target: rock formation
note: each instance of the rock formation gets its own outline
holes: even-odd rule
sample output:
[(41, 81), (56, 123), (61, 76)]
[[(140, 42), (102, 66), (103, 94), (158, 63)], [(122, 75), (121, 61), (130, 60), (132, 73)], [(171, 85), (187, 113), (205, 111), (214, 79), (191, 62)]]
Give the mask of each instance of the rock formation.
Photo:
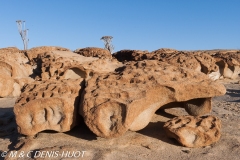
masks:
[(211, 97), (223, 95), (226, 91), (224, 86), (212, 81), (204, 74), (200, 72), (195, 72), (186, 68), (177, 67), (166, 63), (155, 60), (145, 60), (147, 61), (128, 62), (125, 66), (118, 68), (115, 72), (107, 73), (94, 73), (92, 77), (86, 83), (86, 87), (82, 96), (82, 102), (80, 108), (80, 113), (84, 118), (86, 124), (96, 135), (107, 138), (120, 136), (128, 130), (136, 131), (142, 129), (148, 124), (156, 110), (160, 108), (164, 105), (173, 102), (182, 102), (184, 107), (191, 115), (202, 115), (211, 112)]
[(40, 47), (35, 47), (28, 50), (27, 51), (26, 53), (28, 58), (29, 58), (30, 62), (31, 61), (38, 57), (38, 55), (39, 55), (43, 54), (47, 52), (58, 51), (62, 51), (62, 52), (66, 51), (66, 52), (70, 51), (69, 49), (61, 47), (47, 46), (42, 46)]
[(122, 62), (127, 61), (138, 61), (146, 59), (148, 59), (147, 55), (148, 51), (134, 50), (121, 50), (113, 54), (113, 58), (114, 56), (118, 61)]
[(21, 88), (25, 85), (23, 84), (29, 83), (34, 80), (29, 77), (32, 73), (33, 68), (32, 66), (28, 64), (28, 59), (23, 52), (22, 52), (16, 48), (11, 47), (13, 48), (6, 48), (0, 49), (0, 74), (1, 72), (0, 81), (0, 97), (15, 97), (20, 95), (21, 91)]
[(225, 78), (234, 79), (235, 79), (239, 76), (240, 72), (240, 55), (239, 53), (235, 53), (229, 52), (223, 53), (219, 52), (212, 56), (215, 58), (216, 62), (217, 65), (219, 66), (221, 75)]
[(221, 133), (220, 134), (221, 125), (221, 121), (217, 117), (211, 116), (200, 116), (196, 117), (190, 116), (180, 116), (182, 117), (177, 117), (172, 119), (165, 123), (164, 128), (168, 137), (176, 139), (178, 142), (184, 146), (189, 147), (201, 147), (211, 145), (211, 144), (216, 142), (220, 139)]
[(197, 52), (193, 52), (179, 51), (171, 49), (159, 49), (152, 52), (143, 51), (135, 50), (124, 50), (117, 52), (113, 54), (114, 57), (121, 62), (126, 61), (132, 61), (153, 60), (157, 60), (169, 63), (170, 64), (180, 67), (185, 67), (189, 69), (192, 69), (196, 71), (200, 71), (208, 75), (211, 79), (215, 80), (219, 78), (220, 76), (219, 68), (218, 67), (215, 63), (215, 59), (206, 53)]
[(26, 135), (34, 135), (39, 132), (45, 130), (54, 130), (59, 132), (63, 132), (68, 131), (72, 128), (78, 123), (77, 118), (79, 102), (80, 93), (83, 86), (83, 80), (84, 79), (80, 78), (75, 80), (49, 81), (37, 81), (26, 86), (23, 91), (21, 95), (17, 101), (14, 107), (14, 111), (18, 128), (19, 133)]
[(55, 79), (70, 79), (87, 78), (91, 72), (92, 71), (103, 72), (107, 72), (114, 71), (114, 69), (119, 67), (123, 65), (115, 59), (100, 59), (96, 57), (86, 57), (70, 52), (66, 54), (58, 51), (54, 51), (52, 52), (47, 52), (44, 54), (39, 55), (36, 59), (37, 63), (37, 67), (35, 72), (38, 78), (42, 80)]
[(112, 58), (112, 56), (110, 52), (108, 50), (100, 48), (92, 47), (88, 47), (86, 48), (78, 49), (73, 52), (76, 53), (86, 57), (91, 57), (106, 58)]

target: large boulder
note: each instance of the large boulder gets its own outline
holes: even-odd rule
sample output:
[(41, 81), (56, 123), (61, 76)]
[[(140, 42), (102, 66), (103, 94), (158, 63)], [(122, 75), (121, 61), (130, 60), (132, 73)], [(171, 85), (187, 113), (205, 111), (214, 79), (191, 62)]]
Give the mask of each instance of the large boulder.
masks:
[(179, 143), (186, 147), (201, 147), (210, 145), (213, 143), (217, 142), (220, 138), (221, 134), (220, 129), (221, 131), (221, 123), (220, 119), (214, 116), (199, 116), (195, 117), (191, 116), (179, 116), (181, 117), (177, 117), (170, 120), (164, 124), (164, 130), (165, 130), (168, 137), (176, 139)]
[(39, 132), (45, 130), (52, 130), (60, 132), (64, 132), (68, 131), (74, 127), (78, 123), (77, 118), (80, 93), (83, 86), (83, 79), (80, 78), (75, 80), (49, 81), (37, 81), (26, 86), (23, 91), (21, 95), (17, 101), (14, 107), (14, 111), (18, 128), (19, 133), (26, 135), (34, 135)]
[[(224, 86), (209, 79), (205, 74), (184, 68), (178, 67), (154, 60), (145, 60), (147, 61), (131, 62), (127, 63), (125, 66), (118, 68), (115, 72), (107, 73), (94, 73), (91, 78), (87, 80), (86, 85), (80, 106), (80, 113), (84, 118), (86, 124), (95, 134), (101, 137), (116, 137), (122, 135), (128, 130), (137, 131), (147, 126), (156, 110), (173, 102), (179, 102), (183, 103), (182, 107), (186, 108), (190, 115), (203, 115), (211, 111), (211, 97), (219, 96), (225, 94), (226, 90)], [(167, 107), (175, 107), (170, 105)]]

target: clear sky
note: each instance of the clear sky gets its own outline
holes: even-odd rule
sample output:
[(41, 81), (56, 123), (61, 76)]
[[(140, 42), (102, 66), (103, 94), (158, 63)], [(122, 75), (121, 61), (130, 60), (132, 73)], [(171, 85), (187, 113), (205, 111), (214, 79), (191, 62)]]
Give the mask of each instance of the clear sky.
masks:
[(181, 50), (214, 49), (240, 49), (240, 0), (0, 0), (0, 48), (15, 46), (23, 50), (23, 44), (17, 29), (16, 20), (26, 20), (26, 26), (29, 30), (29, 48), (40, 46), (61, 46), (74, 50), (78, 48), (93, 47), (103, 47), (103, 43), (100, 38), (106, 35), (113, 36), (112, 42), (115, 47), (115, 52), (124, 49), (130, 49), (147, 50), (152, 51), (161, 48), (171, 48)]

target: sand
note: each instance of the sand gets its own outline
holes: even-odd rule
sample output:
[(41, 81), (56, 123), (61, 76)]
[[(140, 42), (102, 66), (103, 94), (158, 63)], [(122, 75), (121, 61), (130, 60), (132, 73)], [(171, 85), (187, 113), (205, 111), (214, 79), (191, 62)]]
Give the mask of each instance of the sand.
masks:
[[(164, 111), (157, 111), (152, 120), (146, 128), (136, 132), (129, 131), (121, 137), (110, 139), (106, 139), (95, 136), (87, 127), (83, 122), (72, 130), (65, 133), (59, 133), (51, 131), (44, 131), (33, 137), (29, 137), (18, 134), (15, 126), (14, 130), (11, 134), (0, 137), (0, 160), (3, 159), (3, 154), (8, 153), (5, 159), (22, 159), (81, 159), (88, 160), (92, 159), (113, 160), (127, 159), (136, 160), (145, 160), (143, 159), (160, 160), (179, 159), (210, 160), (214, 159), (219, 160), (224, 160), (228, 159), (235, 160), (239, 159), (240, 151), (240, 84), (238, 83), (239, 79), (237, 80), (219, 80), (227, 87), (227, 93), (223, 96), (214, 98), (212, 114), (220, 118), (222, 122), (222, 136), (218, 142), (209, 146), (201, 148), (188, 148), (180, 146), (177, 141), (167, 138), (162, 128), (164, 123), (171, 118), (182, 115), (187, 115), (186, 111), (180, 108), (168, 109)], [(16, 99), (10, 98), (2, 98), (0, 101), (0, 119), (4, 119), (4, 113), (13, 114), (13, 107)], [(0, 129), (8, 126), (0, 123)], [(15, 158), (13, 154), (13, 151), (18, 151)], [(52, 155), (46, 155), (47, 152), (52, 153)], [(15, 123), (13, 118), (12, 123)]]

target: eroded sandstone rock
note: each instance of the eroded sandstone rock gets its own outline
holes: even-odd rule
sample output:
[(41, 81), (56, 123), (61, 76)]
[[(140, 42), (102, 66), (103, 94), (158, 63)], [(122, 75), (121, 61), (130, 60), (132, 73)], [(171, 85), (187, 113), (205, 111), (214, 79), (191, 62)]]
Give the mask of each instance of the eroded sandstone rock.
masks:
[(134, 50), (121, 50), (119, 51), (114, 53), (113, 56), (114, 57), (119, 61), (121, 62), (128, 61), (137, 61), (144, 60), (149, 58), (149, 59), (151, 58), (147, 57), (148, 53), (147, 55), (148, 51)]
[(38, 57), (36, 56), (43, 54), (47, 52), (58, 51), (70, 51), (69, 49), (61, 47), (51, 46), (41, 46), (39, 47), (35, 47), (28, 50), (27, 51), (26, 53), (30, 61), (34, 60), (34, 59)]
[(216, 142), (220, 139), (221, 134), (220, 129), (221, 131), (221, 120), (214, 116), (196, 116), (198, 117), (190, 116), (181, 116), (172, 119), (165, 123), (164, 128), (168, 137), (176, 139), (181, 145), (188, 147), (201, 147), (210, 145)]
[(142, 129), (148, 124), (156, 110), (160, 108), (164, 105), (173, 102), (182, 102), (186, 104), (182, 105), (187, 109), (188, 112), (194, 115), (200, 115), (208, 113), (211, 111), (211, 97), (218, 96), (225, 94), (226, 90), (224, 86), (212, 81), (204, 74), (200, 72), (195, 72), (186, 68), (178, 67), (154, 60), (145, 60), (147, 61), (131, 62), (111, 73), (94, 73), (92, 77), (87, 81), (80, 108), (80, 113), (84, 118), (86, 125), (97, 135), (103, 137), (116, 137), (122, 135), (128, 130), (136, 131)]
[(71, 52), (65, 53), (62, 51), (54, 51), (52, 52), (47, 52), (38, 56), (38, 60), (39, 62), (37, 71), (36, 75), (37, 74), (41, 80), (55, 79), (69, 79), (86, 78), (91, 75), (91, 71), (103, 72), (107, 72), (114, 71), (114, 69), (119, 67), (123, 65), (115, 59), (101, 59), (94, 57), (85, 57), (81, 55)]
[(164, 62), (180, 67), (186, 67), (186, 68), (205, 73), (205, 74), (209, 75), (210, 78), (214, 80), (219, 79), (220, 75), (219, 69), (216, 63), (215, 59), (206, 53), (200, 52), (179, 51), (172, 49), (166, 49), (162, 48), (151, 52), (135, 50), (122, 50), (115, 53), (113, 55), (116, 59), (122, 62), (125, 61), (132, 61), (153, 60), (158, 60)]
[(32, 81), (33, 79), (29, 77), (32, 73), (33, 67), (29, 64), (27, 63), (29, 62), (27, 57), (26, 57), (24, 53), (16, 48), (2, 48), (4, 49), (0, 49), (0, 71), (1, 75), (0, 80), (0, 84), (1, 88), (0, 93), (0, 97), (16, 97), (20, 95), (21, 89), (25, 84)]
[(238, 53), (232, 52), (228, 52), (224, 53), (220, 52), (212, 56), (215, 58), (216, 62), (217, 65), (219, 66), (221, 75), (225, 78), (233, 79), (237, 79), (235, 78), (239, 77), (240, 71), (240, 55)]
[(54, 130), (59, 132), (63, 132), (68, 131), (72, 128), (77, 124), (77, 120), (76, 120), (78, 112), (79, 98), (83, 80), (82, 78), (74, 80), (50, 81), (37, 81), (26, 86), (20, 97), (17, 101), (14, 107), (14, 111), (18, 128), (19, 133), (26, 135), (34, 135), (39, 132), (45, 130)]
[(10, 95), (13, 91), (14, 80), (10, 77), (7, 77), (0, 75), (0, 97), (3, 98), (1, 97), (6, 97)]
[(112, 58), (112, 56), (110, 52), (108, 50), (100, 48), (92, 47), (88, 47), (86, 48), (78, 49), (74, 51), (76, 53), (82, 55), (86, 57), (93, 57), (104, 58), (102, 57), (108, 58)]

